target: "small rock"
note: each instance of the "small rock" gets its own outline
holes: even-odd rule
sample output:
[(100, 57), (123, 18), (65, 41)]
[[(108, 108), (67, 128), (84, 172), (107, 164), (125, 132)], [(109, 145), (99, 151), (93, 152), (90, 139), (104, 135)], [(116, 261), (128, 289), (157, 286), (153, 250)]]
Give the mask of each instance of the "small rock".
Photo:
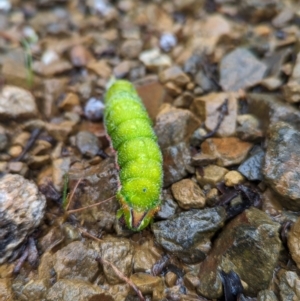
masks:
[(8, 145), (8, 138), (5, 132), (5, 129), (0, 126), (0, 151), (2, 151), (6, 149)]
[(171, 189), (174, 196), (180, 207), (184, 209), (199, 208), (203, 208), (205, 205), (205, 197), (203, 192), (199, 187), (199, 186), (189, 179), (184, 179), (172, 185)]
[(209, 154), (197, 153), (199, 154), (194, 155), (191, 162), (193, 166), (205, 166), (211, 164), (213, 164), (217, 162), (217, 157), (215, 155)]
[(180, 67), (175, 65), (160, 72), (159, 77), (160, 81), (163, 83), (169, 82), (170, 81), (177, 85), (181, 87), (186, 85), (190, 80), (189, 78), (183, 71)]
[(54, 188), (58, 191), (62, 191), (64, 184), (64, 178), (65, 174), (68, 174), (70, 167), (71, 162), (71, 158), (69, 157), (66, 157), (62, 158), (54, 159), (52, 162), (52, 177)]
[[(116, 194), (118, 186), (117, 173), (115, 166), (115, 162), (114, 158), (109, 158), (98, 163), (98, 164), (87, 166), (79, 162), (71, 165), (69, 172), (70, 179), (69, 184), (69, 190), (72, 191), (78, 180), (81, 179), (84, 184), (84, 187), (80, 186), (76, 189), (81, 192), (75, 194), (70, 209), (82, 208), (110, 198)], [(116, 219), (116, 212), (119, 208), (119, 202), (115, 199), (111, 199), (110, 201), (101, 203), (97, 206), (75, 213), (77, 219), (82, 221), (82, 225), (97, 234), (101, 229), (110, 232)], [(99, 187), (103, 187), (100, 190)]]
[(259, 83), (263, 78), (267, 69), (267, 66), (256, 58), (251, 52), (246, 49), (242, 48), (237, 48), (225, 56), (224, 56), (220, 64), (220, 84), (224, 91), (237, 91), (240, 89), (246, 89)]
[(218, 158), (216, 163), (220, 166), (230, 166), (234, 165), (239, 164), (247, 157), (248, 153), (253, 146), (251, 143), (245, 142), (235, 137), (225, 137), (223, 138), (209, 138), (204, 141), (201, 145), (201, 149), (203, 154), (207, 154)]
[(30, 92), (24, 89), (18, 87), (5, 85), (1, 90), (0, 95), (0, 119), (27, 119), (31, 118), (36, 117), (38, 112), (34, 97)]
[(250, 181), (254, 181), (258, 180), (259, 181), (263, 180), (263, 177), (262, 170), (265, 154), (265, 152), (261, 149), (255, 152), (246, 160), (239, 166), (238, 171), (245, 177)]
[(174, 254), (187, 263), (195, 263), (203, 260), (208, 252), (210, 247), (210, 239), (214, 234), (224, 223), (226, 216), (224, 208), (220, 207), (201, 210), (191, 210), (186, 212), (182, 212), (168, 220), (159, 222), (152, 224), (152, 229), (156, 239), (159, 244), (168, 251)]
[(179, 181), (187, 176), (191, 158), (190, 157), (190, 152), (185, 142), (177, 144), (177, 145), (162, 149), (163, 159), (163, 172), (164, 178), (163, 182), (165, 187), (167, 187), (174, 183)]
[(157, 276), (153, 276), (145, 273), (136, 273), (131, 276), (130, 279), (137, 287), (143, 294), (152, 294), (155, 288), (159, 287), (157, 286), (162, 286), (162, 280), (161, 278)]
[(78, 67), (85, 67), (88, 63), (89, 61), (93, 59), (91, 54), (86, 47), (80, 44), (73, 46), (70, 50), (70, 58), (73, 66)]
[(278, 89), (283, 85), (283, 81), (279, 78), (274, 77), (270, 76), (271, 77), (264, 78), (260, 83), (261, 85), (271, 91), (277, 90)]
[(300, 267), (300, 251), (299, 247), (300, 243), (300, 218), (297, 219), (297, 220), (292, 226), (288, 234), (288, 245), (290, 253), (298, 268)]
[(92, 158), (98, 154), (101, 147), (99, 139), (92, 133), (88, 131), (81, 131), (77, 133), (76, 138), (76, 145), (82, 155)]
[(300, 279), (296, 272), (288, 271), (281, 276), (280, 281), (279, 287), (280, 291), (280, 296), (282, 300), (289, 301), (299, 300), (300, 298), (300, 293), (299, 289), (300, 285)]
[(300, 203), (299, 176), (300, 172), (298, 163), (300, 159), (300, 150), (298, 142), (300, 142), (300, 135), (299, 131), (288, 124), (283, 122), (279, 122), (270, 127), (268, 138), (267, 149), (264, 162), (263, 172), (266, 182), (283, 198), (280, 198), (283, 206), (291, 210), (300, 210)]
[(259, 120), (261, 125), (261, 129), (266, 133), (270, 126), (280, 121), (284, 121), (289, 123), (297, 128), (300, 126), (300, 113), (298, 109), (291, 105), (283, 101), (283, 99), (273, 94), (255, 93), (247, 93), (247, 99), (248, 109), (249, 113), (255, 115)]
[(73, 107), (80, 105), (80, 103), (78, 95), (74, 93), (68, 93), (66, 96), (59, 105), (59, 108), (63, 110), (68, 111), (72, 110)]
[(278, 299), (273, 291), (269, 290), (263, 290), (259, 292), (257, 296), (257, 301), (278, 301)]
[(208, 131), (212, 131), (216, 128), (218, 121), (220, 113), (219, 109), (222, 105), (227, 98), (228, 100), (228, 114), (224, 116), (224, 118), (219, 128), (215, 134), (222, 137), (233, 136), (236, 131), (236, 123), (238, 106), (237, 99), (238, 95), (235, 93), (211, 93), (204, 96), (199, 97), (195, 98), (190, 108), (192, 112), (202, 120), (205, 120), (205, 126)]
[(160, 38), (159, 43), (160, 47), (163, 51), (168, 52), (173, 48), (175, 47), (177, 43), (177, 39), (175, 35), (171, 33), (163, 33)]
[(50, 282), (45, 279), (39, 279), (38, 280), (30, 281), (23, 287), (22, 294), (23, 299), (24, 297), (28, 299), (25, 300), (44, 300), (45, 297), (47, 293), (47, 291), (50, 287)]
[(288, 22), (292, 21), (292, 20), (294, 17), (294, 12), (292, 8), (290, 7), (285, 7), (275, 16), (272, 21), (272, 25), (277, 28), (281, 28), (287, 25)]
[(119, 63), (119, 64), (114, 67), (113, 72), (114, 76), (117, 78), (123, 78), (127, 75), (128, 75), (130, 71), (133, 66), (132, 61), (126, 60), (124, 60)]
[(90, 61), (86, 66), (88, 70), (90, 70), (96, 74), (100, 77), (106, 79), (110, 79), (108, 78), (112, 75), (112, 71), (106, 60), (100, 60), (98, 61)]
[(31, 234), (40, 223), (43, 217), (46, 204), (45, 197), (39, 192), (37, 187), (34, 183), (27, 180), (19, 175), (8, 174), (0, 179), (0, 190), (1, 194), (0, 199), (1, 199), (0, 206), (0, 226), (2, 239), (0, 253), (0, 263), (4, 263), (6, 261), (12, 256), (14, 251), (19, 252), (22, 248), (22, 244), (26, 242), (27, 237)]
[(22, 153), (23, 149), (20, 145), (14, 145), (16, 146), (11, 146), (8, 151), (8, 153), (12, 158), (16, 158)]
[(188, 109), (192, 103), (194, 99), (194, 98), (193, 94), (187, 91), (185, 91), (174, 100), (173, 105), (178, 108)]
[(172, 82), (167, 82), (166, 84), (165, 82), (165, 87), (168, 93), (172, 96), (176, 97), (182, 93), (183, 91), (179, 86)]
[[(132, 266), (133, 248), (129, 240), (122, 238), (106, 237), (100, 244), (100, 255), (103, 259), (108, 261), (117, 267), (120, 272), (127, 277), (129, 277), (131, 272)], [(109, 266), (104, 264), (103, 267), (103, 271), (107, 280), (111, 284), (117, 284), (123, 281), (118, 277), (113, 269)]]
[(196, 177), (199, 184), (203, 187), (208, 184), (214, 187), (223, 180), (225, 175), (228, 171), (228, 170), (222, 167), (220, 167), (216, 165), (209, 165), (205, 167), (204, 166), (202, 171), (201, 172), (197, 170), (196, 173)]
[(262, 195), (262, 210), (270, 216), (273, 217), (280, 216), (282, 213), (283, 212), (283, 208), (278, 199), (278, 195), (277, 195), (269, 188), (267, 188), (265, 192)]
[(173, 200), (171, 193), (168, 192), (168, 190), (163, 190), (162, 195), (162, 200), (161, 204), (160, 209), (156, 216), (160, 219), (168, 219), (174, 215), (178, 207), (177, 203)]
[(141, 245), (136, 247), (134, 252), (133, 261), (133, 269), (135, 273), (143, 272), (150, 273), (152, 268), (154, 265), (159, 259), (161, 254), (154, 245), (153, 241), (147, 241)]
[(163, 149), (170, 146), (173, 146), (184, 141), (188, 142), (195, 129), (200, 126), (201, 122), (195, 115), (188, 110), (178, 109), (166, 104), (160, 112), (156, 120), (156, 124), (154, 128), (156, 133), (158, 137), (158, 142), (161, 148)]
[(165, 281), (168, 287), (172, 287), (175, 286), (177, 279), (177, 275), (175, 273), (171, 272), (167, 272), (167, 274), (165, 276)]
[(217, 204), (216, 203), (218, 199), (219, 195), (218, 190), (217, 188), (213, 188), (209, 190), (206, 195), (206, 201), (208, 206), (213, 207), (213, 206)]
[(239, 7), (239, 11), (243, 16), (247, 18), (251, 21), (255, 23), (261, 21), (268, 21), (270, 20), (281, 10), (282, 6), (282, 2), (279, 0), (272, 0), (265, 2), (261, 2), (258, 0), (244, 0)]
[(70, 71), (73, 67), (70, 63), (70, 62), (64, 59), (56, 59), (50, 63), (46, 64), (42, 62), (36, 61), (33, 62), (33, 64), (32, 68), (34, 72), (42, 76), (46, 77), (50, 77), (56, 75), (57, 75)]
[(259, 139), (262, 139), (263, 135), (263, 134), (260, 128), (260, 123), (258, 119), (253, 115), (249, 114), (246, 114), (242, 115), (238, 115), (237, 118), (238, 127), (236, 128), (237, 135), (241, 140), (250, 141), (255, 141)]
[(27, 162), (28, 165), (30, 169), (39, 169), (47, 165), (51, 160), (50, 155), (39, 155), (37, 156), (30, 156)]
[(300, 101), (300, 97), (299, 94), (300, 90), (299, 86), (300, 82), (300, 76), (299, 72), (300, 68), (300, 53), (298, 53), (297, 56), (295, 64), (293, 68), (293, 70), (288, 82), (284, 87), (284, 90), (285, 100), (291, 103), (296, 103)]
[(139, 58), (139, 60), (150, 70), (154, 70), (152, 71), (163, 69), (171, 66), (172, 62), (170, 57), (169, 56), (165, 54), (161, 54), (159, 49), (158, 48), (154, 48), (154, 49), (144, 51), (140, 53)]
[(54, 123), (46, 123), (46, 130), (48, 131), (49, 135), (53, 137), (56, 140), (61, 141), (65, 141), (71, 133), (72, 132), (75, 125), (73, 121), (69, 121), (67, 120), (58, 124)]
[(98, 272), (98, 264), (96, 260), (96, 252), (93, 250), (86, 247), (81, 241), (76, 241), (69, 244), (65, 247), (59, 250), (54, 254), (53, 261), (53, 266), (57, 276), (57, 279), (77, 279), (92, 282)]
[(95, 98), (90, 98), (87, 102), (84, 109), (85, 116), (90, 120), (93, 121), (97, 121), (102, 119), (104, 110), (104, 106), (103, 102)]
[(202, 142), (207, 138), (205, 137), (208, 133), (204, 128), (200, 127), (199, 127), (192, 135), (190, 139), (190, 144), (195, 147), (199, 147)]
[(245, 283), (244, 287), (246, 295), (255, 296), (260, 291), (268, 288), (273, 275), (274, 269), (277, 263), (282, 245), (280, 240), (278, 231), (281, 225), (274, 222), (263, 212), (255, 208), (250, 208), (239, 215), (231, 221), (226, 226), (216, 240), (211, 251), (205, 261), (201, 264), (199, 274), (199, 285), (197, 288), (197, 292), (209, 299), (221, 298), (222, 294), (222, 284), (219, 272), (222, 270), (228, 273), (231, 270), (238, 274), (242, 282)]
[(245, 178), (238, 172), (234, 170), (230, 171), (224, 176), (225, 185), (229, 187), (232, 187), (239, 184), (243, 183), (245, 180)]
[(11, 288), (11, 284), (9, 279), (0, 279), (0, 300), (7, 301), (13, 301), (13, 294)]
[(137, 39), (128, 39), (130, 40), (125, 40), (121, 45), (120, 52), (122, 56), (128, 59), (136, 59), (139, 55), (141, 51), (143, 46), (143, 42), (141, 40)]
[(91, 283), (84, 281), (75, 279), (73, 280), (61, 279), (54, 284), (49, 290), (46, 296), (46, 301), (83, 301), (96, 299), (103, 300), (112, 301), (114, 300), (111, 295), (97, 285), (92, 285)]

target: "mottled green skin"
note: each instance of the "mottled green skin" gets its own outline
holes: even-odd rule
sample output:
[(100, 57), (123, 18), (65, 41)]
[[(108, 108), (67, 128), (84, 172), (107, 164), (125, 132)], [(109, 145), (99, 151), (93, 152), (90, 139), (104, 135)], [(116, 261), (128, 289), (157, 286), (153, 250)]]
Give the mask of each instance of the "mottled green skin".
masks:
[[(117, 162), (120, 168), (120, 185), (118, 195), (121, 205), (118, 216), (124, 216), (128, 228), (137, 231), (141, 230), (147, 226), (155, 213), (159, 208), (162, 183), (162, 157), (160, 149), (156, 142), (157, 139), (152, 127), (148, 114), (132, 84), (124, 80), (116, 80), (110, 87), (107, 92), (105, 98), (106, 107), (105, 112), (105, 124), (107, 132), (110, 136), (113, 148), (117, 151)], [(142, 216), (138, 224), (133, 221), (133, 216)]]

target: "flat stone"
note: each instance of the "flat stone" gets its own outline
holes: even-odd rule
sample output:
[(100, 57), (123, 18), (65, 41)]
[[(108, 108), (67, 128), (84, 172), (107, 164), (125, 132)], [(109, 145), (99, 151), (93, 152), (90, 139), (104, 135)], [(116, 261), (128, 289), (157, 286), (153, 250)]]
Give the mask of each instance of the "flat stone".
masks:
[(300, 180), (299, 177), (300, 171), (298, 163), (300, 159), (300, 135), (299, 131), (288, 124), (283, 122), (279, 122), (270, 127), (270, 128), (265, 159), (263, 167), (263, 173), (266, 181), (273, 189), (276, 192), (282, 197), (281, 200), (283, 206), (291, 210), (300, 210), (300, 190), (298, 184)]
[(201, 145), (201, 149), (203, 154), (210, 155), (217, 158), (217, 164), (220, 166), (225, 166), (225, 167), (239, 164), (247, 157), (248, 153), (253, 146), (253, 143), (245, 142), (235, 137), (225, 137), (223, 138), (209, 138), (204, 141)]
[(46, 203), (45, 197), (40, 193), (37, 186), (32, 182), (27, 180), (20, 175), (6, 174), (0, 181), (1, 200), (0, 205), (0, 229), (2, 240), (0, 250), (0, 263), (6, 262), (14, 252), (19, 252), (22, 248), (22, 244), (25, 243), (28, 237), (40, 223), (44, 215)]
[(27, 119), (32, 118), (37, 116), (38, 112), (34, 97), (30, 92), (24, 89), (18, 87), (5, 85), (1, 90), (0, 95), (0, 118), (7, 119)]
[(223, 57), (220, 64), (220, 84), (224, 91), (237, 91), (240, 89), (246, 89), (259, 83), (264, 77), (265, 73), (267, 69), (267, 66), (256, 58), (249, 50), (242, 48), (237, 48), (231, 52)]
[(188, 142), (191, 136), (196, 129), (200, 126), (201, 122), (195, 115), (188, 110), (181, 109), (175, 108), (168, 104), (165, 104), (156, 119), (156, 124), (154, 128), (156, 133), (158, 137), (158, 142), (162, 149), (168, 147), (173, 146), (179, 143)]
[(300, 298), (300, 289), (299, 291), (300, 285), (300, 279), (296, 272), (290, 271), (286, 271), (281, 277), (279, 286), (280, 292), (280, 296), (282, 300), (290, 301), (299, 300)]
[(171, 189), (175, 199), (178, 203), (180, 207), (184, 209), (199, 208), (203, 208), (205, 205), (205, 197), (204, 193), (196, 183), (189, 179), (184, 179), (172, 185)]
[(169, 82), (170, 81), (179, 86), (185, 86), (190, 80), (189, 78), (183, 71), (180, 67), (175, 65), (160, 72), (159, 77), (160, 81), (163, 83)]
[(206, 256), (210, 249), (210, 240), (216, 231), (222, 227), (226, 217), (225, 209), (221, 207), (218, 207), (209, 209), (199, 210), (194, 209), (189, 211), (179, 213), (168, 220), (155, 223), (151, 226), (157, 242), (164, 248), (177, 256), (186, 263), (194, 263), (202, 261)]
[(238, 106), (237, 100), (238, 96), (236, 93), (225, 93), (212, 93), (199, 97), (195, 98), (190, 108), (193, 113), (201, 119), (205, 121), (205, 126), (208, 131), (212, 131), (217, 127), (218, 120), (220, 113), (219, 109), (226, 99), (228, 99), (228, 114), (224, 116), (224, 118), (219, 128), (216, 133), (217, 136), (225, 137), (234, 135), (236, 131), (236, 125)]
[(225, 175), (228, 171), (228, 170), (222, 167), (215, 165), (209, 165), (205, 167), (204, 166), (201, 172), (197, 170), (196, 171), (196, 177), (199, 184), (203, 187), (208, 184), (214, 187), (223, 180)]
[(139, 39), (128, 39), (123, 42), (120, 47), (120, 52), (122, 56), (128, 59), (134, 59), (138, 57), (141, 51), (143, 46), (143, 42)]
[(274, 269), (277, 263), (282, 245), (280, 240), (278, 231), (281, 225), (274, 222), (263, 212), (255, 208), (250, 208), (239, 215), (227, 224), (218, 237), (214, 242), (213, 248), (203, 263), (201, 264), (199, 274), (199, 285), (197, 288), (197, 292), (209, 299), (219, 298), (223, 295), (220, 271), (222, 270), (228, 274), (231, 270), (237, 273), (244, 285), (245, 294), (252, 296), (256, 296), (259, 291), (268, 288), (273, 275)]
[(239, 184), (243, 183), (245, 180), (245, 178), (238, 172), (234, 170), (230, 171), (224, 176), (225, 185), (229, 187), (232, 187)]

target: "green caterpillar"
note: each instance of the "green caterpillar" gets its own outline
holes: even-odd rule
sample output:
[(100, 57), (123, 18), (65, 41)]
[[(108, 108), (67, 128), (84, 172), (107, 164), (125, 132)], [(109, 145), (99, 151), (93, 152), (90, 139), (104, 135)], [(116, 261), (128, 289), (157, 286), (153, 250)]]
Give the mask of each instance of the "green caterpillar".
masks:
[(163, 174), (162, 171), (162, 155), (159, 147), (157, 143), (157, 138), (151, 125), (151, 121), (143, 104), (132, 84), (125, 80), (116, 80), (111, 84), (106, 93), (105, 98), (105, 106), (104, 119), (107, 132), (111, 139), (112, 146), (117, 152), (116, 162), (120, 169), (119, 177), (120, 183), (117, 195), (121, 207), (117, 214), (118, 219), (123, 216), (128, 228), (135, 231), (139, 231), (143, 229), (151, 222), (154, 215), (159, 209)]

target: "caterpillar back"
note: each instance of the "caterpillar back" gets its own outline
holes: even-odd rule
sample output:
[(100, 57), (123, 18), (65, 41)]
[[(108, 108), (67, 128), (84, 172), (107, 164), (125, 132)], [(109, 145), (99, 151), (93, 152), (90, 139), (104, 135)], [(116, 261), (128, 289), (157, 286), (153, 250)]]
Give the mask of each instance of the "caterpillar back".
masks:
[(118, 213), (118, 217), (124, 216), (127, 227), (138, 232), (147, 226), (151, 221), (155, 213), (159, 210), (161, 189), (162, 185), (162, 157), (160, 149), (157, 143), (157, 138), (152, 127), (151, 121), (143, 104), (132, 84), (124, 80), (116, 80), (109, 88), (105, 97), (106, 107), (104, 117), (107, 132), (111, 139), (112, 146), (117, 152), (116, 162), (120, 168), (120, 185), (117, 196), (121, 204), (121, 208)]

